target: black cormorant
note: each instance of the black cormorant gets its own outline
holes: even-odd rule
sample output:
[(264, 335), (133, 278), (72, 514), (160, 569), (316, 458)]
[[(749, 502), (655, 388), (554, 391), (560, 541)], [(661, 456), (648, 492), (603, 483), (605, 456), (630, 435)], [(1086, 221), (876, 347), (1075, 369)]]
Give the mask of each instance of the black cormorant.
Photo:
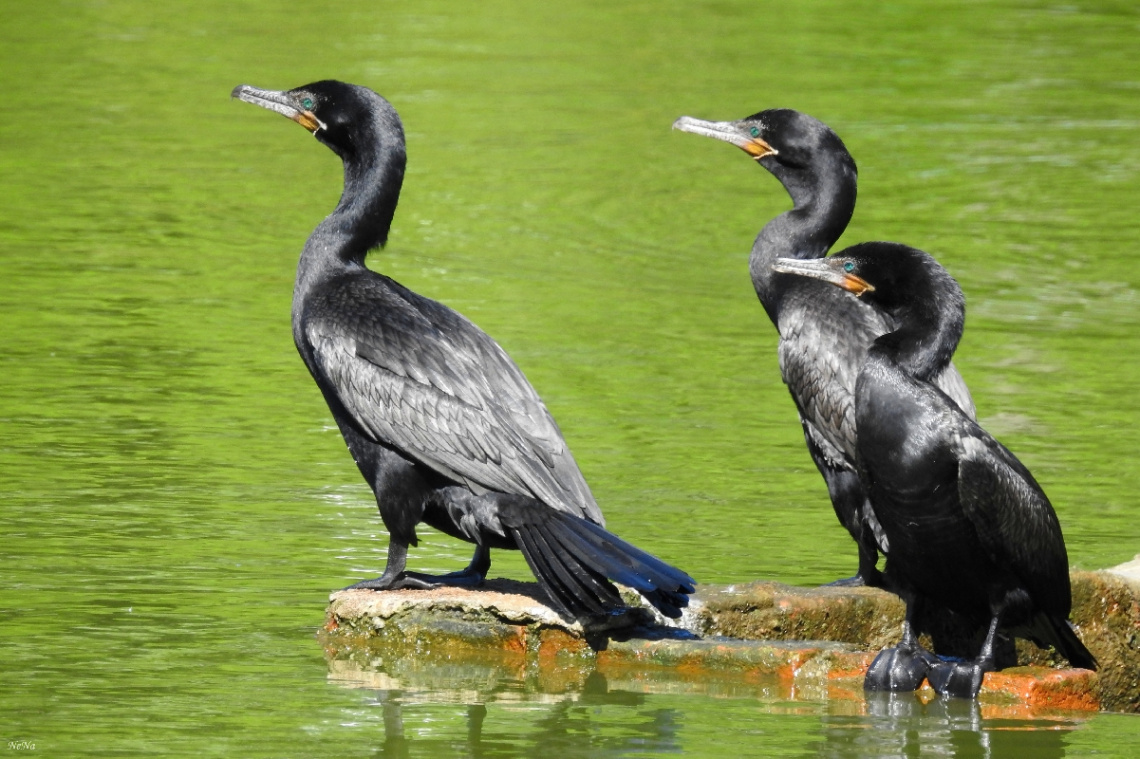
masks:
[[(879, 550), (887, 551), (882, 536), (867, 508), (855, 468), (855, 433), (853, 395), (856, 377), (871, 342), (894, 327), (885, 311), (811, 280), (778, 275), (771, 267), (777, 258), (815, 259), (823, 257), (847, 227), (855, 207), (857, 183), (856, 164), (838, 136), (822, 122), (792, 109), (770, 109), (733, 122), (714, 122), (683, 116), (672, 125), (677, 129), (726, 141), (744, 150), (783, 184), (795, 206), (766, 224), (756, 238), (750, 256), (751, 280), (761, 303), (780, 334), (778, 354), (781, 373), (797, 407), (810, 454), (826, 482), (836, 515), (859, 545), (859, 562), (856, 577), (839, 583), (881, 584), (876, 566)], [(964, 381), (951, 364), (936, 381), (971, 418), (975, 409)]]
[[(937, 692), (970, 697), (976, 695), (985, 672), (994, 670), (994, 640), (999, 628), (1054, 648), (1075, 666), (1094, 670), (1097, 663), (1066, 620), (1072, 608), (1067, 553), (1058, 519), (1044, 492), (1019, 460), (983, 429), (931, 380), (944, 372), (964, 330), (965, 301), (957, 281), (927, 253), (892, 243), (864, 243), (822, 260), (779, 259), (775, 270), (822, 280), (884, 310), (897, 327), (874, 341), (857, 379), (855, 394), (858, 469), (863, 487), (890, 546), (884, 571), (887, 583), (908, 602), (903, 643), (878, 655), (864, 682), (872, 690), (916, 689), (926, 675)], [(913, 626), (917, 605), (928, 601), (956, 612), (988, 632), (974, 661), (954, 662), (935, 659), (918, 647)]]
[[(378, 590), (450, 584), (479, 585), (490, 567), (490, 548), (520, 549), (556, 608), (570, 616), (596, 616), (626, 607), (611, 580), (637, 590), (667, 616), (678, 617), (695, 585), (691, 577), (605, 531), (603, 516), (549, 411), (516, 365), (494, 340), (458, 313), (364, 267), (366, 254), (386, 242), (401, 188), (406, 161), (403, 125), (390, 103), (367, 88), (334, 81), (322, 81), (287, 91), (269, 91), (243, 85), (233, 89), (233, 97), (275, 111), (301, 124), (344, 161), (344, 190), (337, 207), (310, 235), (300, 258), (293, 298), (292, 323), (295, 345), (325, 398), (352, 455), (376, 497), (381, 516), (390, 536), (387, 563), (383, 576), (351, 586)], [(405, 571), (407, 548), (417, 542), (415, 526), (421, 522), (477, 546), (468, 569), (439, 578)]]

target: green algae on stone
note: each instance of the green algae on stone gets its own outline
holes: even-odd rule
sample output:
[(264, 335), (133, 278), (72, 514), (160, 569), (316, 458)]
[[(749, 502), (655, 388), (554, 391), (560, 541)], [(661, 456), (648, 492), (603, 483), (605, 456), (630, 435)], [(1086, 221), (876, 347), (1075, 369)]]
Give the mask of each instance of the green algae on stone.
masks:
[[(878, 589), (829, 587), (801, 588), (768, 581), (726, 586), (701, 586), (679, 626), (667, 626), (646, 607), (588, 624), (567, 621), (550, 609), (536, 584), (494, 579), (477, 591), (443, 587), (427, 591), (343, 591), (333, 594), (323, 639), (331, 660), (378, 661), (426, 661), (436, 657), (493, 661), (509, 668), (559, 669), (572, 658), (586, 667), (635, 667), (683, 672), (694, 678), (733, 669), (749, 677), (791, 678), (822, 693), (838, 679), (857, 689), (869, 655), (897, 642), (904, 608), (898, 597)], [(1101, 664), (1100, 673), (1080, 675), (1055, 654), (1020, 639), (1013, 655), (1022, 669), (1005, 671), (1004, 687), (1009, 693), (1060, 689), (1069, 703), (1098, 703), (1107, 710), (1140, 712), (1140, 586), (1110, 572), (1073, 572), (1073, 623)], [(1062, 679), (1056, 683), (1044, 683), (1051, 673)], [(1083, 701), (1076, 690), (1090, 691)], [(955, 645), (970, 645), (962, 638)]]

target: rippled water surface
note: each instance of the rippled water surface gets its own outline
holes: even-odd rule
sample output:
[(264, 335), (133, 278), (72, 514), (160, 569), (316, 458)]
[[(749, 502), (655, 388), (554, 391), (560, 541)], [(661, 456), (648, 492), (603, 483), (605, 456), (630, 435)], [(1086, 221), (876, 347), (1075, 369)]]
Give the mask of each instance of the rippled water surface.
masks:
[[(956, 361), (974, 392), (982, 422), (1027, 463), (1056, 504), (1074, 566), (1093, 570), (1140, 553), (1140, 391), (1140, 215), (1140, 12), (1132, 2), (959, 2), (481, 2), (148, 3), (49, 0), (4, 6), (0, 67), (0, 372), (0, 739), (39, 755), (488, 756), (766, 753), (772, 755), (1131, 755), (1140, 726), (1132, 717), (985, 713), (964, 705), (819, 701), (767, 689), (676, 688), (587, 679), (551, 692), (515, 675), (439, 681), (337, 679), (314, 638), (329, 590), (381, 571), (387, 543), (373, 503), (292, 346), (288, 323), (293, 270), (303, 240), (340, 195), (340, 162), (300, 128), (227, 97), (237, 83), (284, 89), (329, 76), (369, 85), (389, 98), (405, 119), (410, 165), (390, 244), (370, 265), (466, 313), (504, 345), (548, 401), (615, 531), (712, 583), (767, 577), (807, 585), (851, 574), (855, 550), (834, 519), (777, 371), (774, 332), (752, 295), (745, 261), (755, 231), (789, 204), (777, 182), (733, 148), (668, 129), (678, 114), (729, 120), (772, 106), (798, 107), (830, 123), (860, 163), (860, 205), (843, 242), (899, 240), (933, 251), (961, 281), (968, 298), (968, 328)], [(410, 559), (418, 570), (455, 570), (469, 559), (469, 546), (429, 533)], [(527, 578), (521, 556), (498, 553), (494, 572)]]

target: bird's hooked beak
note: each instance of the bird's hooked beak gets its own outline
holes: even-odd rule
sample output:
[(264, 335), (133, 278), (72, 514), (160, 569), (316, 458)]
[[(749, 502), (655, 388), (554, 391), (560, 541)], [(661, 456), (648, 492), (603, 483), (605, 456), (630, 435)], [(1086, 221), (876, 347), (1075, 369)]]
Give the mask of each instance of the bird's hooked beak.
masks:
[(835, 257), (829, 258), (803, 260), (799, 259), (778, 258), (773, 265), (773, 270), (780, 273), (793, 274), (821, 280), (859, 296), (867, 292), (872, 292), (876, 289), (863, 278), (844, 270), (844, 260)]
[(728, 142), (740, 148), (757, 160), (769, 155), (775, 155), (779, 152), (759, 136), (753, 137), (742, 133), (736, 122), (719, 122), (702, 120), (687, 116), (682, 116), (673, 123), (673, 128), (679, 130), (717, 139)]
[(239, 85), (231, 92), (231, 97), (262, 107), (283, 115), (298, 123), (309, 131), (314, 134), (319, 130), (327, 126), (311, 112), (303, 107), (287, 92), (266, 90), (247, 85)]

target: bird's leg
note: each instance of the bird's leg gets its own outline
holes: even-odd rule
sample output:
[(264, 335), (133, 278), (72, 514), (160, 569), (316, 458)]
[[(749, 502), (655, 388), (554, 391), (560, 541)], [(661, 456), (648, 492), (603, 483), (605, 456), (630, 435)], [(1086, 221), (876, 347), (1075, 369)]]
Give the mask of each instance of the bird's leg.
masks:
[(405, 572), (405, 577), (426, 583), (429, 587), (433, 585), (444, 585), (464, 587), (478, 587), (482, 585), (491, 564), (489, 548), (485, 546), (477, 544), (473, 557), (470, 563), (465, 569), (438, 576), (412, 572)]
[(826, 482), (836, 516), (852, 536), (858, 547), (859, 560), (857, 573), (851, 577), (840, 579), (827, 584), (838, 587), (853, 587), (860, 586), (881, 587), (882, 576), (876, 565), (879, 553), (874, 531), (867, 522), (867, 511), (870, 507), (856, 473), (830, 464), (804, 422), (806, 440), (811, 454)]
[(964, 698), (975, 698), (980, 690), (986, 672), (995, 671), (994, 646), (999, 623), (999, 614), (993, 614), (988, 631), (978, 656), (973, 662), (947, 661), (938, 660), (932, 663), (928, 675), (931, 686), (938, 694)]
[(862, 586), (875, 587), (882, 587), (884, 583), (882, 574), (876, 565), (878, 557), (876, 549), (858, 541), (859, 553), (859, 563), (857, 572), (854, 576), (837, 580), (825, 585), (833, 587), (858, 587)]
[(398, 583), (404, 578), (407, 556), (407, 545), (394, 539), (390, 539), (389, 544), (386, 568), (382, 575), (376, 579), (362, 581), (349, 586), (344, 590), (355, 589), (362, 589), (385, 590), (407, 587)]
[(895, 692), (914, 691), (920, 687), (934, 657), (920, 645), (914, 630), (914, 621), (919, 605), (918, 599), (908, 600), (906, 615), (903, 624), (903, 638), (897, 646), (885, 649), (875, 658), (868, 670), (864, 682), (864, 689), (868, 691), (891, 691)]
[(856, 578), (862, 582), (860, 584), (870, 587), (882, 587), (884, 582), (882, 572), (876, 567), (878, 556), (877, 551), (864, 545), (860, 544), (859, 557), (859, 566)]
[(359, 582), (344, 589), (394, 590), (399, 589), (429, 589), (443, 585), (465, 587), (477, 587), (481, 585), (490, 566), (490, 558), (489, 549), (478, 544), (470, 565), (464, 570), (439, 576), (406, 571), (407, 545), (390, 539), (387, 564), (384, 572), (379, 578)]

